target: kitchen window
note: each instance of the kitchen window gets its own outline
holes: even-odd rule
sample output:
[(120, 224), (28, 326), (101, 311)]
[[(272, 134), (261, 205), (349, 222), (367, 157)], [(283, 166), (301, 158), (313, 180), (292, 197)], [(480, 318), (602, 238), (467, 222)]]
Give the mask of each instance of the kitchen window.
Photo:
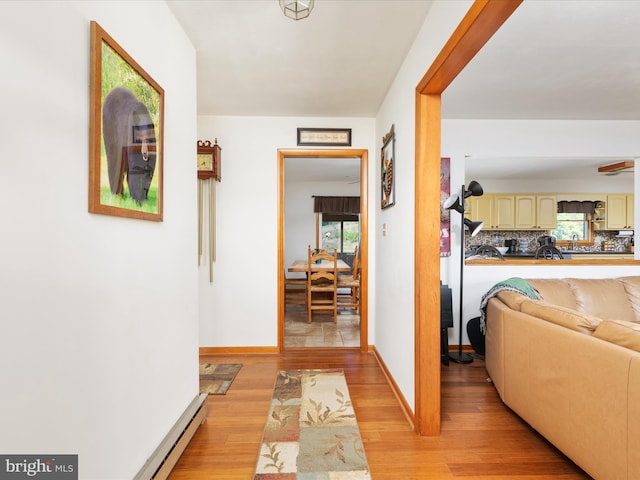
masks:
[(551, 231), (550, 234), (556, 237), (557, 243), (562, 246), (570, 246), (574, 247), (579, 243), (582, 245), (593, 244), (593, 231), (591, 227), (591, 219), (594, 214), (597, 202), (593, 201), (566, 201), (564, 200), (557, 203), (557, 228)]
[(575, 240), (583, 244), (588, 243), (592, 243), (590, 224), (590, 214), (586, 213), (557, 213), (557, 228), (549, 233), (557, 238), (557, 242), (563, 242), (566, 246)]

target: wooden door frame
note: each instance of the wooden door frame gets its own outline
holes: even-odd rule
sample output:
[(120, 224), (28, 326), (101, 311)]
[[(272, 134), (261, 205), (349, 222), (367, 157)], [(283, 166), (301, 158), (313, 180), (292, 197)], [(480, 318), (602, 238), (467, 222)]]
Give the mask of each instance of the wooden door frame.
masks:
[(287, 157), (304, 158), (360, 158), (360, 227), (361, 231), (360, 246), (360, 266), (361, 272), (360, 305), (360, 351), (365, 352), (369, 351), (368, 338), (368, 150), (359, 149), (295, 150), (278, 149), (278, 278), (277, 282), (278, 288), (278, 352), (284, 351), (284, 280), (285, 276), (284, 251), (284, 162)]
[(415, 262), (414, 270), (415, 296), (414, 322), (415, 326), (415, 430), (418, 435), (433, 436), (440, 435), (441, 414), (440, 409), (440, 300), (439, 296), (440, 266), (439, 247), (440, 211), (435, 206), (440, 204), (440, 189), (439, 180), (441, 149), (441, 96), (447, 87), (491, 37), (518, 7), (523, 0), (476, 0), (421, 80), (416, 88), (415, 163)]

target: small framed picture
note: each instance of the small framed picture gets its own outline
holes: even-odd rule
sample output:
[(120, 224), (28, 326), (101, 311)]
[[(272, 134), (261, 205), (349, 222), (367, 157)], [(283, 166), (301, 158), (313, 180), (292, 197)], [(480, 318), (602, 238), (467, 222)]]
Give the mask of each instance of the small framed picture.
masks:
[(297, 128), (297, 146), (351, 146), (351, 129), (335, 128)]
[(381, 208), (384, 209), (389, 207), (395, 204), (395, 140), (394, 127), (392, 124), (390, 131), (383, 138), (383, 145), (381, 151)]

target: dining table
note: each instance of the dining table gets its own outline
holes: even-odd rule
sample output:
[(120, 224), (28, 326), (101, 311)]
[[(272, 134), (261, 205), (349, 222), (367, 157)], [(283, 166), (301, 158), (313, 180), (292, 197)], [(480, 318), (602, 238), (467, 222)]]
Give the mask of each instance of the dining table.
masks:
[[(288, 268), (288, 272), (300, 272), (304, 273), (308, 271), (308, 260), (295, 260)], [(312, 271), (333, 270), (333, 262), (326, 260), (321, 260), (321, 263), (313, 263), (311, 269)], [(337, 261), (337, 272), (347, 272), (351, 271), (351, 267), (343, 260), (339, 259)]]

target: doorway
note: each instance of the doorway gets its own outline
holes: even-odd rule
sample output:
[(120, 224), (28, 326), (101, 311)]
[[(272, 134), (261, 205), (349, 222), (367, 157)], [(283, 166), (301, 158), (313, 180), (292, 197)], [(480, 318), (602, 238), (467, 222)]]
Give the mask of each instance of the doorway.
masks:
[(415, 346), (415, 428), (416, 434), (435, 436), (440, 434), (441, 411), (440, 406), (440, 321), (438, 285), (440, 274), (440, 257), (433, 252), (439, 252), (439, 212), (432, 207), (439, 202), (439, 177), (432, 172), (439, 172), (441, 153), (441, 95), (451, 82), (520, 4), (523, 0), (513, 0), (502, 2), (489, 2), (476, 0), (450, 38), (416, 87), (416, 111), (415, 134), (416, 143), (415, 176), (416, 193), (415, 204)]
[[(359, 344), (355, 346), (362, 351), (368, 351), (368, 310), (367, 306), (368, 298), (367, 288), (368, 256), (368, 151), (356, 149), (339, 149), (334, 150), (278, 150), (278, 347), (280, 352), (289, 347), (285, 347), (285, 320), (284, 281), (286, 269), (285, 246), (285, 160), (294, 158), (299, 159), (324, 159), (328, 161), (338, 161), (346, 159), (355, 159), (359, 160), (360, 230), (360, 260), (361, 282), (359, 326)], [(313, 216), (313, 212), (309, 212), (309, 216)]]

